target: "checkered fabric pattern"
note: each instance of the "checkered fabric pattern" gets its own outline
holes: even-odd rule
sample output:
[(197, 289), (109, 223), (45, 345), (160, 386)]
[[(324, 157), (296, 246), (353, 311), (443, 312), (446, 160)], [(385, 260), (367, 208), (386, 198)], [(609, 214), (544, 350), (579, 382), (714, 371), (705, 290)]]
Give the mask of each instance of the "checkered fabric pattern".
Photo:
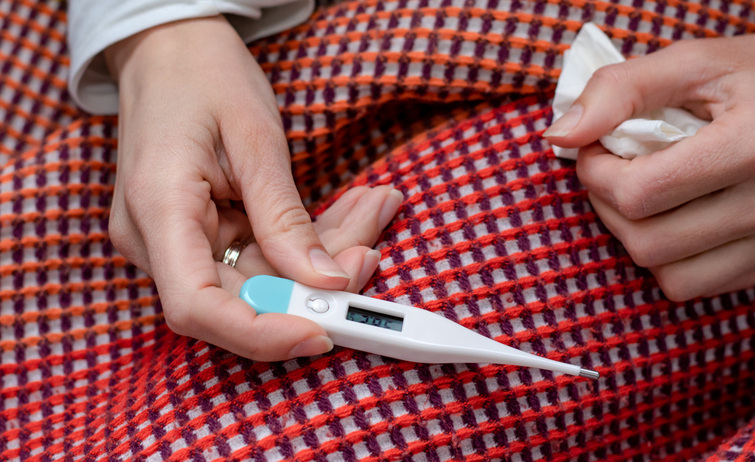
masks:
[(405, 194), (406, 201), (378, 244), (383, 258), (365, 293), (439, 313), (471, 329), (528, 352), (598, 370), (603, 376), (598, 382), (512, 366), (415, 364), (344, 349), (319, 357), (276, 363), (255, 363), (174, 333), (166, 327), (152, 281), (118, 254), (108, 240), (107, 221), (114, 180), (117, 120), (80, 113), (66, 94), (65, 5), (60, 1), (4, 0), (0, 2), (0, 228), (0, 456), (1, 460), (203, 461), (208, 460), (401, 461), (752, 461), (755, 457), (755, 354), (755, 289), (679, 304), (666, 301), (649, 273), (637, 267), (597, 220), (570, 162), (556, 160), (541, 135), (552, 119), (550, 101), (564, 51), (583, 22), (593, 20), (609, 33), (627, 56), (647, 53), (678, 39), (755, 32), (753, 2), (741, 0), (630, 0), (611, 2), (584, 0), (364, 0), (323, 5), (306, 24), (252, 46), (277, 93), (303, 198), (316, 214), (349, 185), (391, 184)]
[(708, 462), (727, 462), (731, 461), (748, 462), (755, 461), (755, 421), (751, 421), (751, 423), (740, 430), (737, 435), (731, 438), (723, 444), (719, 446), (715, 454), (708, 458)]

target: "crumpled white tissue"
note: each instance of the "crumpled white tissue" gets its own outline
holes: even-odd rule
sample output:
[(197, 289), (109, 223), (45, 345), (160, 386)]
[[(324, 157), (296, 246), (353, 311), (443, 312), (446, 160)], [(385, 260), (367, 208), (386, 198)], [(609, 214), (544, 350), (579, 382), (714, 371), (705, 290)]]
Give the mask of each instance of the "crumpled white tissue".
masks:
[[(708, 123), (683, 109), (666, 107), (654, 110), (640, 117), (624, 121), (610, 133), (600, 138), (602, 145), (612, 153), (628, 159), (654, 152), (695, 134), (697, 130)], [(623, 56), (613, 45), (610, 39), (593, 23), (587, 23), (580, 30), (570, 48), (565, 51), (563, 68), (557, 84), (553, 105), (554, 120), (562, 116), (582, 92), (589, 79), (596, 70), (606, 65), (624, 61)], [(554, 152), (558, 157), (576, 159), (578, 149), (570, 149), (553, 146)]]

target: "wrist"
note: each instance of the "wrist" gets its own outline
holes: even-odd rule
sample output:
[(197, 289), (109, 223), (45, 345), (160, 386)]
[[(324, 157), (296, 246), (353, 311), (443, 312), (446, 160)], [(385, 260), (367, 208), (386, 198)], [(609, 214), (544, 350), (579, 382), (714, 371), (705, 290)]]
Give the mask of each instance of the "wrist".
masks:
[(120, 87), (145, 80), (145, 76), (161, 71), (173, 73), (187, 71), (191, 68), (190, 61), (195, 60), (201, 52), (203, 46), (207, 46), (207, 37), (214, 37), (212, 42), (225, 43), (226, 37), (240, 41), (234, 29), (222, 15), (171, 22), (153, 27), (122, 40), (105, 49), (104, 54), (109, 71)]

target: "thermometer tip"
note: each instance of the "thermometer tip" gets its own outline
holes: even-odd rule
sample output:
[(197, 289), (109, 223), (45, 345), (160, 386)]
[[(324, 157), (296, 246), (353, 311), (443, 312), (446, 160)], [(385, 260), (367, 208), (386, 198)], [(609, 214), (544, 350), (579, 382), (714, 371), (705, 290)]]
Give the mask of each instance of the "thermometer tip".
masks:
[(599, 379), (600, 375), (597, 371), (586, 369), (581, 368), (579, 372), (579, 376), (592, 379), (595, 380)]

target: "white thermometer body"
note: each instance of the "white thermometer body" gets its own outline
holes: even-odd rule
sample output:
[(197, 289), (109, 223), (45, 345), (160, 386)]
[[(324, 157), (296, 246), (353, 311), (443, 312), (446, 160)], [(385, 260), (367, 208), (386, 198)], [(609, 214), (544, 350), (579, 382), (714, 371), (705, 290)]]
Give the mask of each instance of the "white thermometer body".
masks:
[(258, 314), (276, 312), (301, 316), (314, 321), (323, 327), (336, 345), (413, 362), (428, 363), (477, 363), (506, 364), (536, 368), (596, 379), (600, 377), (597, 372), (523, 352), (490, 339), (437, 314), (417, 308), (342, 291), (324, 290), (303, 285), (290, 280), (269, 276), (256, 276), (246, 281), (241, 290), (240, 297), (255, 309)]

